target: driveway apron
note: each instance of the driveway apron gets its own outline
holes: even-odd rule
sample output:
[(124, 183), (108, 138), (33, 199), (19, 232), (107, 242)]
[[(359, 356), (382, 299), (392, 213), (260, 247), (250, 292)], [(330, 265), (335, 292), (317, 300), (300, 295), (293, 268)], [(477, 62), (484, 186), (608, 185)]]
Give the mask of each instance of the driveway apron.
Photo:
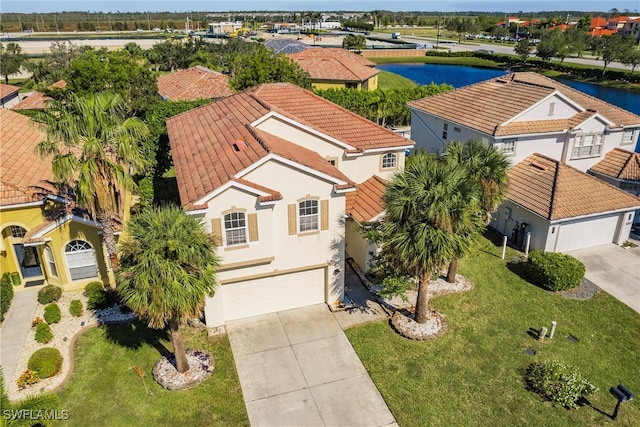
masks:
[(227, 329), (251, 426), (381, 426), (396, 425), (394, 418), (355, 352), (339, 324), (325, 304), (311, 306), (228, 322)]

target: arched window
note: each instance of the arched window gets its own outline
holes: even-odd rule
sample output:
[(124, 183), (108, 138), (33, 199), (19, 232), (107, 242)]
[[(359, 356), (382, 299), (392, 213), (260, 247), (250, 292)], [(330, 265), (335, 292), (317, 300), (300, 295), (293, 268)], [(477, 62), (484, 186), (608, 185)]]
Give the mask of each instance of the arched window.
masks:
[(395, 154), (391, 153), (386, 153), (382, 158), (382, 169), (391, 169), (396, 168), (397, 164), (397, 157)]
[(66, 245), (65, 250), (65, 257), (69, 271), (72, 280), (80, 280), (82, 279), (98, 277), (98, 267), (96, 262), (95, 253), (89, 243), (81, 240), (75, 240)]
[(246, 244), (247, 242), (247, 235), (246, 218), (244, 212), (232, 212), (224, 215), (224, 224), (226, 245), (231, 246), (231, 245)]
[(12, 225), (10, 228), (11, 236), (15, 238), (23, 238), (25, 235), (27, 231), (26, 229), (20, 226)]
[(319, 213), (317, 200), (304, 200), (298, 204), (299, 210), (299, 232), (315, 231), (319, 230), (319, 223), (318, 219)]

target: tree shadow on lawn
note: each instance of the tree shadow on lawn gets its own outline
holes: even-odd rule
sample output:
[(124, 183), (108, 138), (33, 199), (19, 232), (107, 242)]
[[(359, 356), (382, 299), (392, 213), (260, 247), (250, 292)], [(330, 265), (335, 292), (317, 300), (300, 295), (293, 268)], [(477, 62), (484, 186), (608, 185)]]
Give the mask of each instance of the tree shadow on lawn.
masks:
[(152, 346), (163, 356), (168, 356), (173, 353), (160, 341), (169, 341), (169, 334), (167, 329), (153, 329), (141, 322), (137, 321), (121, 324), (109, 324), (102, 326), (105, 330), (107, 340), (114, 343), (129, 349), (140, 349), (144, 343)]

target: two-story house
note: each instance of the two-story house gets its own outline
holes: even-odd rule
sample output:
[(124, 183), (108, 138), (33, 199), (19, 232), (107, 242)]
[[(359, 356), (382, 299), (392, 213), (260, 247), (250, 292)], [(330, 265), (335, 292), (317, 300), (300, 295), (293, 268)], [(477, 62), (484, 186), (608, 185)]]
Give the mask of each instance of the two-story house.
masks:
[[(189, 213), (201, 217), (216, 237), (222, 264), (218, 274), (220, 284), (214, 296), (206, 299), (205, 314), (207, 326), (219, 326), (230, 320), (318, 303), (339, 304), (344, 298), (344, 254), (367, 250), (360, 233), (346, 233), (353, 226), (348, 206), (361, 218), (368, 216), (359, 212), (367, 206), (346, 202), (349, 195), (359, 192), (358, 183), (363, 183), (375, 175), (385, 181), (404, 166), (405, 150), (413, 147), (413, 142), (292, 84), (276, 83), (261, 85), (173, 117), (166, 121), (182, 207)], [(353, 258), (364, 258), (358, 252)]]
[[(640, 134), (640, 117), (536, 73), (527, 72), (510, 74), (461, 88), (451, 92), (410, 102), (408, 107), (412, 110), (411, 133), (418, 149), (438, 154), (448, 142), (475, 139), (499, 148), (510, 158), (513, 166), (508, 200), (494, 214), (492, 226), (511, 238), (513, 244), (522, 247), (530, 243), (530, 248), (557, 251), (566, 251), (613, 242), (619, 244), (628, 238), (631, 222), (629, 216), (640, 204), (640, 199), (630, 199), (621, 191), (606, 184), (599, 188), (598, 197), (604, 197), (604, 203), (593, 203), (591, 192), (578, 191), (580, 185), (591, 187), (599, 183), (584, 173), (602, 160), (605, 154), (617, 148), (633, 150)], [(544, 179), (544, 191), (540, 191), (542, 182), (533, 181), (534, 175)], [(515, 189), (518, 176), (521, 188)]]

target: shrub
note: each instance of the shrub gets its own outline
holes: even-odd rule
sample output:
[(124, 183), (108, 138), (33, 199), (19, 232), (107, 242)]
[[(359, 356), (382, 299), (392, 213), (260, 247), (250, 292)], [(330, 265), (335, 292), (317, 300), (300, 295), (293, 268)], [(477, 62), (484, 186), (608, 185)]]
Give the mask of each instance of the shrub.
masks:
[(532, 251), (529, 255), (527, 262), (527, 272), (533, 282), (538, 285), (552, 291), (557, 291), (570, 289), (579, 285), (584, 277), (585, 271), (584, 264), (575, 258), (566, 254), (537, 251)]
[(34, 384), (40, 381), (40, 379), (35, 371), (28, 369), (24, 371), (16, 381), (19, 389), (21, 390), (25, 388), (26, 386)]
[(31, 327), (35, 327), (39, 324), (44, 322), (44, 319), (43, 319), (39, 317), (35, 317), (32, 321)]
[(5, 315), (8, 310), (12, 300), (14, 292), (12, 284), (9, 273), (5, 273), (0, 280), (0, 322), (3, 320)]
[(44, 311), (44, 319), (48, 324), (57, 323), (61, 320), (61, 311), (57, 303), (52, 303), (45, 306)]
[(533, 363), (528, 366), (526, 371), (525, 380), (528, 388), (533, 391), (539, 394), (545, 399), (550, 401), (559, 403), (568, 408), (575, 408), (578, 406), (576, 401), (581, 398), (585, 398), (599, 390), (582, 376), (576, 368), (557, 361), (542, 361), (544, 362)]
[(74, 317), (78, 317), (82, 316), (83, 312), (83, 306), (81, 301), (79, 300), (72, 300), (70, 304), (69, 311), (70, 314)]
[(87, 297), (87, 308), (93, 310), (106, 308), (114, 304), (117, 300), (114, 292), (105, 289), (103, 283), (95, 281), (97, 282), (91, 282), (85, 286), (85, 294)]
[(51, 347), (47, 347), (38, 350), (32, 354), (28, 362), (28, 367), (30, 370), (35, 371), (39, 378), (43, 379), (51, 377), (60, 372), (62, 366), (63, 358), (59, 350)]
[(35, 340), (39, 343), (46, 343), (50, 342), (53, 338), (53, 334), (48, 323), (42, 322), (36, 326), (35, 336)]
[(48, 285), (39, 290), (37, 299), (39, 303), (45, 305), (53, 302), (58, 301), (62, 294), (62, 289), (59, 287), (51, 285)]

